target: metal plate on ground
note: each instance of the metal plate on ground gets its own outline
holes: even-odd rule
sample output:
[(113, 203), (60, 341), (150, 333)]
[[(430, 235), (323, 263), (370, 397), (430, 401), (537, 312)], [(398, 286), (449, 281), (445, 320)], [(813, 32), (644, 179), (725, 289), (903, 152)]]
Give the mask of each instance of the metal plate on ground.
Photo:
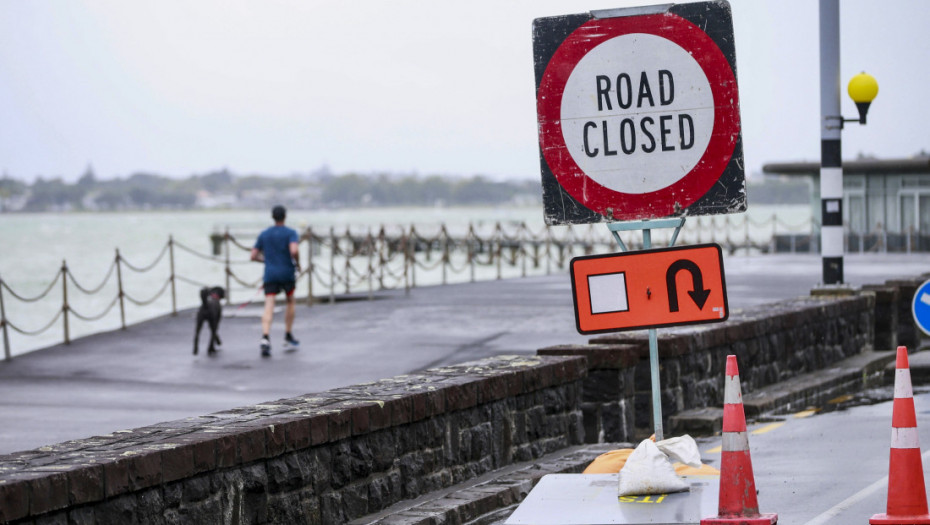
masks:
[(543, 477), (504, 525), (597, 525), (620, 524), (698, 524), (701, 519), (718, 515), (719, 476), (685, 476), (691, 491), (662, 495), (618, 497), (618, 474), (551, 474)]

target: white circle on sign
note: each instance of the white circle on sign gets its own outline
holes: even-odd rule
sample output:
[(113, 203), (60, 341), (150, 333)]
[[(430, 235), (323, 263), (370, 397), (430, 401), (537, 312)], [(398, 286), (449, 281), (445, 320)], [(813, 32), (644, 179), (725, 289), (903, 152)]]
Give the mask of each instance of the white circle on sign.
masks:
[(572, 158), (585, 174), (600, 185), (620, 193), (641, 194), (660, 190), (683, 179), (700, 161), (710, 141), (714, 124), (714, 102), (711, 87), (701, 66), (687, 51), (670, 40), (651, 34), (631, 33), (612, 38), (595, 47), (580, 60), (568, 78), (563, 93), (560, 112), (563, 139)]

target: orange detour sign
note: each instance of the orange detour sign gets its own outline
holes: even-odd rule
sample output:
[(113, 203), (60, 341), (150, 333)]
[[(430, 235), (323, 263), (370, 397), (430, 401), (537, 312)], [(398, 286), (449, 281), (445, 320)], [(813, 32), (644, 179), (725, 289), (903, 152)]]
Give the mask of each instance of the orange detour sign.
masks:
[(577, 330), (583, 334), (725, 321), (729, 316), (721, 249), (716, 243), (573, 258), (571, 262), (571, 271)]

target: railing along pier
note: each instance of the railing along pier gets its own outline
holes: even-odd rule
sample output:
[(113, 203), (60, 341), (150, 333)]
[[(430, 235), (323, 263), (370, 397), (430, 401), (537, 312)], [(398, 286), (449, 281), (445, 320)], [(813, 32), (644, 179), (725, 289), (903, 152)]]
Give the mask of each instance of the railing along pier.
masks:
[[(339, 234), (333, 226), (325, 230), (308, 228), (301, 232), (300, 241), (307, 260), (298, 277), (298, 295), (308, 306), (324, 301), (334, 303), (341, 295), (362, 294), (372, 299), (376, 291), (402, 289), (407, 293), (419, 285), (444, 285), (448, 283), (544, 275), (565, 269), (573, 256), (616, 251), (616, 241), (595, 225), (544, 227), (536, 231), (524, 224), (497, 224), (483, 229), (471, 224), (456, 231), (444, 224), (432, 228), (435, 234), (423, 234), (428, 228), (412, 226), (346, 228)], [(117, 322), (107, 316), (119, 304), (118, 328), (128, 328), (130, 308), (137, 320), (167, 313), (177, 315), (179, 307), (196, 307), (198, 294), (179, 289), (179, 284), (197, 288), (225, 283), (227, 305), (252, 301), (260, 289), (262, 265), (250, 262), (249, 255), (255, 234), (237, 234), (226, 228), (222, 233), (210, 235), (211, 253), (202, 253), (170, 237), (158, 255), (147, 266), (132, 265), (117, 249), (114, 259), (99, 285), (85, 288), (71, 273), (66, 260), (42, 292), (32, 297), (15, 291), (11, 284), (0, 278), (0, 325), (5, 359), (12, 359), (11, 335), (29, 337), (45, 333), (61, 319), (64, 344), (71, 343), (74, 322), (110, 324), (102, 329), (112, 329)], [(745, 215), (720, 221), (713, 217), (692, 217), (680, 234), (679, 244), (718, 243), (730, 254), (817, 250), (817, 225), (808, 221), (792, 227), (775, 217), (758, 223)], [(930, 235), (894, 234), (878, 230), (869, 233), (847, 233), (847, 252), (930, 251)], [(37, 303), (49, 317), (39, 328), (25, 328), (32, 321), (19, 319), (13, 303)], [(75, 308), (81, 300), (96, 297), (97, 314), (86, 314)], [(138, 299), (132, 290), (157, 290), (147, 299)], [(58, 304), (48, 296), (59, 285), (62, 300)], [(631, 236), (626, 242), (630, 249), (639, 249), (638, 240)], [(163, 282), (150, 273), (160, 269), (168, 274)], [(658, 234), (655, 242), (666, 242)]]

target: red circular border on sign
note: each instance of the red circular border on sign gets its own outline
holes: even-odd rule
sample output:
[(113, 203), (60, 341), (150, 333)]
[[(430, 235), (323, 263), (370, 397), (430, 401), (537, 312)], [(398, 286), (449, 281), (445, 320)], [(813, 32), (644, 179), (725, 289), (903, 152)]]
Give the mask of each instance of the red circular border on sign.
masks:
[[(663, 217), (675, 214), (691, 205), (709, 191), (720, 177), (731, 159), (739, 133), (738, 91), (735, 76), (726, 58), (713, 40), (702, 29), (674, 14), (663, 14), (591, 20), (572, 32), (554, 53), (543, 75), (537, 94), (540, 143), (544, 158), (561, 186), (584, 206), (604, 216), (611, 207), (613, 219), (625, 220)], [(708, 145), (700, 160), (690, 172), (676, 182), (659, 190), (641, 194), (617, 192), (599, 184), (587, 176), (572, 158), (562, 135), (561, 108), (563, 93), (569, 77), (580, 60), (595, 47), (612, 38), (633, 33), (651, 34), (669, 40), (690, 53), (706, 75), (714, 100), (714, 125)]]

